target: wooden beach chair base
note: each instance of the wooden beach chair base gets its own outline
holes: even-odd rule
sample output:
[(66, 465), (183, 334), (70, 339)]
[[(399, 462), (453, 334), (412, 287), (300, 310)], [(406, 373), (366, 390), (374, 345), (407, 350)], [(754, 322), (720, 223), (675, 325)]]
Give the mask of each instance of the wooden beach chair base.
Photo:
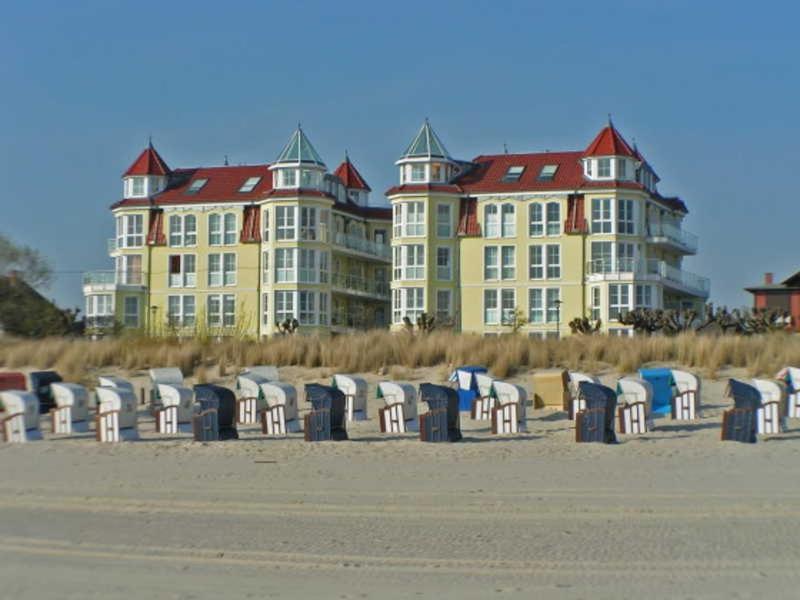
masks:
[(420, 436), (420, 440), (424, 442), (448, 442), (448, 422), (446, 409), (436, 409), (427, 412), (420, 415), (420, 423), (419, 428)]
[(645, 433), (649, 430), (646, 418), (646, 411), (644, 402), (637, 402), (618, 407), (618, 416), (620, 433), (625, 434), (640, 434)]
[(322, 409), (309, 412), (304, 417), (304, 440), (310, 442), (331, 441), (331, 427), (330, 410), (326, 409)]
[(757, 428), (757, 418), (756, 411), (748, 409), (738, 409), (734, 408), (725, 411), (723, 415), (722, 431), (721, 438), (724, 441), (734, 441), (744, 443), (755, 443), (757, 440), (756, 436)]
[(193, 415), (193, 436), (195, 441), (204, 442), (219, 441), (218, 412), (215, 408), (211, 408)]
[(15, 413), (2, 419), (2, 433), (4, 442), (13, 443), (23, 443), (27, 441), (24, 417), (24, 413)]
[(388, 405), (379, 409), (380, 432), (384, 433), (404, 433), (406, 430), (404, 416), (403, 403), (396, 403)]
[(517, 403), (509, 403), (500, 405), (494, 406), (491, 413), (492, 429), (492, 434), (510, 434), (519, 432), (518, 407)]
[(784, 431), (783, 420), (780, 414), (780, 403), (775, 401), (765, 403), (757, 410), (758, 434), (778, 434)]
[(680, 394), (673, 399), (671, 414), (673, 420), (694, 420), (699, 416), (696, 401), (696, 393), (693, 391), (687, 391)]

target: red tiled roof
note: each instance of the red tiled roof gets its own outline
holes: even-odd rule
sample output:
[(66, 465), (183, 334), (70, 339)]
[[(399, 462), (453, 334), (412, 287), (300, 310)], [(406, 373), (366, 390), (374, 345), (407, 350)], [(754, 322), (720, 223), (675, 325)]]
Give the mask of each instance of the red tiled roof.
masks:
[(481, 236), (481, 229), (477, 217), (477, 200), (474, 198), (462, 198), (460, 204), (459, 221), (457, 231), (457, 236)]
[[(493, 192), (497, 193), (523, 191), (574, 189), (584, 185), (583, 169), (580, 162), (581, 152), (572, 151), (568, 152), (556, 152), (517, 154), (484, 155), (474, 158), (475, 167), (456, 179), (455, 183), (466, 192), (471, 193)], [(511, 166), (520, 166), (525, 167), (518, 181), (502, 182), (503, 177)], [(538, 177), (544, 165), (559, 165), (553, 178), (547, 181), (540, 181)]]
[[(192, 169), (178, 169), (173, 172), (173, 176), (166, 189), (152, 198), (155, 205), (203, 203), (214, 202), (230, 202), (253, 201), (263, 198), (266, 192), (272, 190), (272, 174), (267, 165), (254, 165), (252, 166), (238, 166), (204, 167)], [(261, 179), (250, 192), (240, 192), (239, 190), (250, 177), (261, 177)], [(191, 194), (186, 193), (192, 182), (203, 178), (207, 179), (206, 184), (195, 193)]]
[(585, 157), (592, 156), (622, 156), (635, 157), (635, 152), (611, 123), (601, 130), (582, 155)]
[(342, 181), (346, 188), (353, 189), (358, 189), (367, 191), (371, 191), (371, 189), (356, 168), (347, 157), (338, 167), (333, 174), (338, 177)]
[(404, 193), (414, 193), (437, 192), (460, 194), (464, 191), (460, 186), (452, 184), (402, 184), (404, 185), (394, 186), (386, 191), (384, 195), (389, 196)]
[(152, 145), (151, 143), (145, 150), (143, 150), (137, 158), (122, 176), (123, 177), (135, 175), (154, 175), (165, 176), (170, 173), (170, 169)]

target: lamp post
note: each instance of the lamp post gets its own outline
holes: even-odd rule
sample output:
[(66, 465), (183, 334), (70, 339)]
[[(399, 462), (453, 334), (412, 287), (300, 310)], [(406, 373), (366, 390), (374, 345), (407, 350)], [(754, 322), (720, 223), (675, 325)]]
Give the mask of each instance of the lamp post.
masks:
[(554, 302), (556, 309), (557, 332), (557, 338), (560, 339), (560, 308), (563, 303), (560, 299)]

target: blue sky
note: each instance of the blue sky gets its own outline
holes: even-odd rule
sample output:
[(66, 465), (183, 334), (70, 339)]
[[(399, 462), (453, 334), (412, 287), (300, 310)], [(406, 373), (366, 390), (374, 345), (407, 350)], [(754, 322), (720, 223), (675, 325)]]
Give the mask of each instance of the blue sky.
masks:
[(373, 187), (373, 203), (397, 179), (393, 163), (427, 115), (453, 155), (462, 158), (502, 151), (572, 150), (585, 147), (612, 112), (616, 126), (637, 144), (662, 178), (661, 192), (680, 195), (691, 209), (685, 228), (700, 235), (701, 253), (685, 262), (686, 269), (712, 278), (712, 300), (729, 305), (750, 303), (743, 286), (759, 282), (765, 270), (782, 278), (800, 268), (795, 183), (800, 166), (797, 109), (800, 92), (800, 39), (796, 27), (800, 8), (793, 2), (568, 2), (402, 2), (139, 2), (16, 2), (4, 6), (0, 29), (0, 231), (42, 250), (53, 262), (59, 276), (48, 294), (65, 305), (82, 305), (80, 271), (111, 267), (104, 241), (114, 233), (108, 206), (122, 194), (119, 176), (153, 135), (155, 145), (171, 167), (221, 164), (226, 153), (233, 164), (272, 161), (299, 120), (330, 168), (334, 168), (346, 150)]

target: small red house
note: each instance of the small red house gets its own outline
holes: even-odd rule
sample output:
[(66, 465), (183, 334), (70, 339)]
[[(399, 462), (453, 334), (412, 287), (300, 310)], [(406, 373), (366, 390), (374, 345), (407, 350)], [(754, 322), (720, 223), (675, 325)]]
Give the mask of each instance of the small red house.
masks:
[(744, 288), (754, 295), (754, 308), (771, 308), (789, 311), (792, 318), (792, 328), (796, 331), (800, 331), (800, 271), (780, 283), (774, 283), (772, 273), (765, 273), (763, 285)]

